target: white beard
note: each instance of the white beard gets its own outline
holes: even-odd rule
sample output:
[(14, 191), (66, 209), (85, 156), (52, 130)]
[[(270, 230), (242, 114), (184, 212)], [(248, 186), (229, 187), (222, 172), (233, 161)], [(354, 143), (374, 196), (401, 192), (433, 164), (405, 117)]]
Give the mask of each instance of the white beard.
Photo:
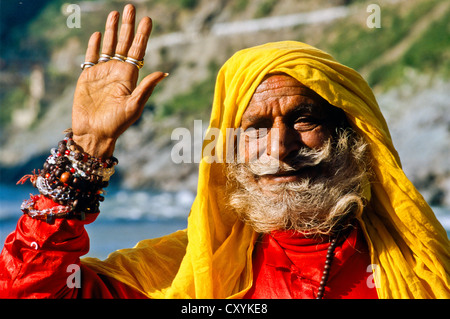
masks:
[[(361, 137), (357, 137), (354, 132), (348, 130), (339, 132), (335, 143), (327, 142), (321, 150), (302, 149), (291, 163), (275, 162), (264, 164), (256, 162), (248, 163), (227, 163), (227, 174), (229, 181), (227, 185), (227, 194), (229, 198), (229, 204), (244, 221), (252, 226), (257, 232), (266, 233), (276, 230), (283, 230), (290, 229), (309, 234), (330, 234), (337, 226), (344, 227), (343, 223), (362, 211), (364, 204), (364, 199), (362, 195), (363, 185), (368, 173), (367, 164), (366, 145)], [(279, 172), (294, 171), (307, 167), (306, 169), (321, 170), (319, 176), (310, 178), (305, 178), (301, 181), (282, 183), (266, 186), (262, 190), (258, 183), (258, 177), (267, 174), (273, 174), (273, 167), (279, 167)]]

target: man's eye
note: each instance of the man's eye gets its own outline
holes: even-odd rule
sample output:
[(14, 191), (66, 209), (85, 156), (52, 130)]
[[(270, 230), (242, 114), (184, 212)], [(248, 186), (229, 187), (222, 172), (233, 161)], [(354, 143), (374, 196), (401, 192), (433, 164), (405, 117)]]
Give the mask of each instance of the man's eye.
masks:
[(294, 125), (293, 125), (295, 130), (300, 131), (308, 131), (312, 130), (318, 126), (320, 125), (320, 121), (316, 120), (318, 119), (307, 117), (301, 117), (295, 121)]

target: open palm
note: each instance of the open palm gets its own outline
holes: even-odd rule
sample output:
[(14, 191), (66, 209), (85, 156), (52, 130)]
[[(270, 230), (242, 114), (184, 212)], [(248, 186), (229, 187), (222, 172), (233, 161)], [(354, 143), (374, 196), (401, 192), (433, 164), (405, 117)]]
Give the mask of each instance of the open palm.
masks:
[[(75, 142), (91, 155), (102, 157), (110, 157), (113, 153), (116, 140), (124, 131), (140, 117), (145, 104), (157, 83), (167, 75), (161, 72), (152, 73), (146, 77), (137, 85), (139, 70), (134, 64), (113, 60), (106, 62), (100, 62), (93, 66), (83, 70), (79, 78), (75, 92), (72, 113), (72, 127)], [(134, 29), (135, 11), (133, 5), (127, 5), (124, 9), (119, 39), (117, 40), (117, 28), (119, 16), (118, 12), (111, 12), (107, 19), (102, 49), (102, 53), (112, 57), (116, 54), (130, 57), (139, 60), (143, 59), (151, 29), (151, 20), (147, 17), (142, 19), (134, 36)], [(101, 34), (97, 32), (91, 36), (86, 53), (85, 61), (96, 63), (100, 55)]]

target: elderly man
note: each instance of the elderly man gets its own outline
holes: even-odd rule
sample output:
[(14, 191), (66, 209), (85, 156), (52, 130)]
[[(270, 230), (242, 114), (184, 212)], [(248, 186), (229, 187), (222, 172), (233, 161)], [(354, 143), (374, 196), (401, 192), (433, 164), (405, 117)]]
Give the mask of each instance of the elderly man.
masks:
[[(296, 42), (272, 43), (240, 51), (228, 60), (218, 74), (209, 130), (222, 132), (216, 140), (205, 138), (203, 150), (213, 145), (215, 161), (201, 160), (197, 194), (189, 216), (187, 229), (159, 238), (140, 241), (134, 248), (113, 252), (104, 262), (94, 258), (79, 258), (89, 250), (89, 240), (83, 225), (94, 221), (99, 212), (98, 203), (116, 162), (113, 155), (116, 140), (139, 116), (153, 89), (167, 74), (155, 72), (136, 84), (151, 28), (151, 19), (143, 18), (134, 37), (134, 8), (129, 5), (124, 8), (122, 27), (117, 41), (118, 12), (112, 12), (108, 18), (101, 51), (99, 33), (94, 33), (89, 42), (84, 67), (76, 88), (72, 117), (72, 130), (53, 152), (38, 175), (31, 176), (31, 180), (41, 193), (22, 204), (23, 214), (15, 231), (7, 237), (0, 261), (0, 293), (2, 297), (189, 298), (449, 298), (449, 247), (446, 233), (427, 204), (403, 173), (385, 122), (369, 87), (355, 71), (340, 64), (327, 54), (310, 46)], [(239, 128), (238, 145), (232, 151), (234, 160), (228, 161), (226, 130)], [(82, 283), (74, 286), (69, 279), (72, 269), (79, 269)]]

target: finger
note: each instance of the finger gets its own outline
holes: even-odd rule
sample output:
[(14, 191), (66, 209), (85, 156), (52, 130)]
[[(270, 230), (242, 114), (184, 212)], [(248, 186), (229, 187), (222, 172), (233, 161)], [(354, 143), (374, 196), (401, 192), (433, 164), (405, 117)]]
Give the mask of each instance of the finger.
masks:
[(88, 62), (97, 63), (97, 62), (99, 58), (99, 52), (101, 40), (101, 34), (100, 32), (96, 32), (91, 35), (91, 36), (89, 40), (88, 45), (86, 52), (85, 58), (85, 62)]
[(150, 36), (152, 28), (152, 20), (148, 17), (144, 17), (140, 22), (137, 29), (136, 34), (134, 38), (131, 46), (128, 52), (127, 56), (133, 58), (137, 60), (142, 60), (144, 57), (146, 51), (148, 40)]
[(135, 9), (133, 5), (129, 4), (125, 6), (123, 13), (122, 22), (118, 42), (116, 48), (115, 53), (126, 56), (131, 45), (134, 36), (135, 18)]
[(118, 27), (119, 13), (116, 11), (112, 11), (108, 16), (105, 27), (105, 30), (102, 48), (101, 54), (106, 54), (110, 56), (114, 55), (117, 43), (117, 31)]
[(145, 77), (135, 89), (132, 94), (131, 98), (135, 106), (143, 107), (149, 98), (157, 84), (162, 80), (170, 74), (167, 73), (159, 72), (155, 72)]

